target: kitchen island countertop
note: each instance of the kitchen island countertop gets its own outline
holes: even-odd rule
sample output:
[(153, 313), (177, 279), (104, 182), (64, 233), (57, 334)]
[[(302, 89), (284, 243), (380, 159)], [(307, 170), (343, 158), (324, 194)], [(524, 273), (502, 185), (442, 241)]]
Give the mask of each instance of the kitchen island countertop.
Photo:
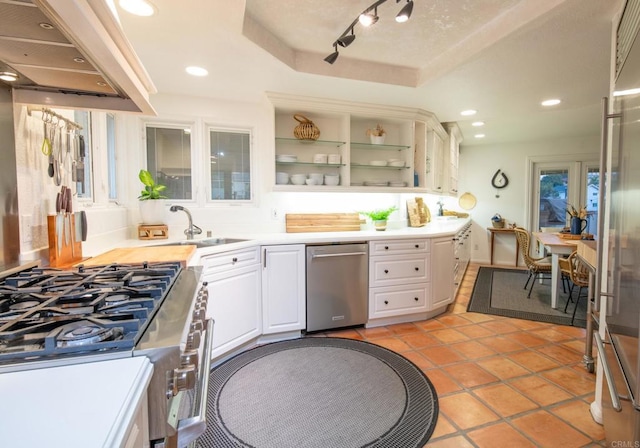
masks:
[(120, 446), (124, 442), (137, 407), (143, 397), (154, 369), (147, 357), (134, 357), (0, 374), (0, 394), (4, 403), (0, 410), (0, 430), (2, 446), (17, 448), (38, 447), (62, 448), (109, 447)]

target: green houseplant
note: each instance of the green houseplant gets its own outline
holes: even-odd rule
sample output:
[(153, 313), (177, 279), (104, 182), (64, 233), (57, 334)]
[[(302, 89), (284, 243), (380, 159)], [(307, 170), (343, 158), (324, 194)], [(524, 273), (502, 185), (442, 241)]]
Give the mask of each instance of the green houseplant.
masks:
[(372, 211), (364, 212), (359, 212), (359, 213), (368, 217), (372, 220), (376, 229), (381, 231), (386, 229), (386, 226), (389, 215), (399, 209), (395, 206), (384, 209), (377, 209)]
[(150, 172), (146, 170), (140, 170), (138, 177), (144, 186), (144, 188), (138, 197), (139, 201), (141, 219), (143, 225), (160, 225), (166, 222), (165, 213), (166, 215), (165, 202), (166, 196), (162, 194), (167, 186), (156, 183)]

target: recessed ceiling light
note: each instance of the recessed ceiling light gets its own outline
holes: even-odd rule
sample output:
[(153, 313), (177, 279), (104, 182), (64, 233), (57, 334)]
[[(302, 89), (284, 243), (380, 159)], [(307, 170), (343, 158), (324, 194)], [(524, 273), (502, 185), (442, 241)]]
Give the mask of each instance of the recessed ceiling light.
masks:
[(96, 82), (97, 85), (101, 87), (106, 87), (107, 85), (107, 83), (103, 81), (100, 81)]
[(156, 9), (151, 3), (146, 0), (119, 0), (119, 5), (126, 11), (132, 14), (139, 16), (148, 17), (153, 15), (156, 13)]
[(469, 110), (465, 110), (460, 113), (463, 116), (471, 116), (476, 114), (477, 112), (476, 110), (470, 109)]
[(557, 105), (561, 103), (561, 100), (559, 99), (550, 99), (548, 100), (542, 101), (541, 104), (543, 106), (553, 106)]
[(39, 26), (44, 29), (49, 30), (55, 29), (53, 28), (55, 27), (51, 24), (46, 22), (41, 22), (43, 23), (39, 23)]
[(185, 69), (188, 74), (195, 76), (203, 77), (208, 75), (208, 71), (205, 69), (201, 67), (194, 66), (190, 66)]
[(472, 123), (472, 126), (477, 127), (481, 127), (485, 125), (486, 124), (482, 121), (477, 121)]
[(17, 73), (7, 71), (4, 71), (0, 72), (0, 80), (11, 82), (17, 81), (18, 77)]
[(475, 134), (474, 137), (480, 139), (485, 137), (485, 134)]
[(87, 61), (82, 57), (74, 57), (73, 60), (74, 62), (79, 63), (84, 63)]

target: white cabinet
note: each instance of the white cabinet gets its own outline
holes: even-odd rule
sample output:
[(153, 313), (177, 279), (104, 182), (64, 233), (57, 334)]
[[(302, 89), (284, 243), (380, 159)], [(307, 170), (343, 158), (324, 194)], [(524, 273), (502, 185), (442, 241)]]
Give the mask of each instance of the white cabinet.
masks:
[(445, 191), (445, 186), (444, 139), (441, 134), (434, 130), (428, 130), (427, 135), (426, 174), (426, 190), (432, 193), (441, 194)]
[(448, 190), (451, 195), (457, 196), (458, 192), (458, 174), (460, 145), (462, 141), (462, 134), (457, 124), (458, 123), (444, 123), (448, 133), (449, 150), (448, 154), (449, 162), (448, 176), (449, 174)]
[(124, 441), (120, 446), (124, 448), (147, 448), (150, 446), (149, 435), (149, 421), (148, 414), (147, 393), (145, 393), (138, 405)]
[[(303, 191), (352, 190), (357, 188), (363, 191), (413, 189), (445, 192), (444, 157), (446, 130), (432, 113), (419, 109), (350, 102), (270, 93), (269, 98), (274, 107), (275, 151), (274, 158), (275, 174), (283, 173), (274, 177), (274, 191)], [(288, 178), (295, 174), (303, 175), (300, 182), (314, 174), (338, 174), (340, 178), (338, 186), (295, 184)], [(292, 133), (299, 123), (293, 116), (304, 117), (313, 122), (321, 132), (317, 140), (298, 140)], [(385, 130), (384, 143), (374, 143), (367, 134), (367, 130), (374, 129), (379, 125)], [(427, 172), (427, 165), (433, 166), (433, 156), (438, 167)], [(442, 182), (429, 179), (429, 176), (439, 176)], [(427, 157), (425, 151), (433, 151), (434, 155)], [(419, 180), (415, 186), (414, 172)], [(430, 135), (434, 142), (426, 142)]]
[(454, 244), (453, 237), (448, 237), (435, 238), (431, 240), (431, 277), (436, 280), (432, 284), (432, 290), (430, 306), (430, 310), (440, 309), (453, 301), (454, 293)]
[(429, 240), (398, 239), (394, 240), (373, 241), (369, 242), (369, 319), (367, 325), (368, 327), (417, 319), (408, 316), (419, 314), (426, 315), (428, 309), (431, 274), (429, 268)]
[(216, 358), (245, 343), (259, 336), (262, 332), (261, 291), (261, 276), (259, 247), (233, 251), (202, 257), (201, 261), (203, 266), (203, 281), (207, 282), (209, 297), (207, 309), (207, 318), (213, 318), (215, 322), (214, 327), (212, 358)]
[(300, 330), (304, 329), (306, 320), (305, 307), (305, 245), (298, 244), (294, 245), (262, 246), (263, 261), (262, 266), (262, 296), (263, 318), (263, 334), (269, 334)]
[(465, 272), (470, 260), (471, 254), (471, 223), (467, 223), (461, 230), (457, 232), (454, 238), (454, 296), (458, 290)]

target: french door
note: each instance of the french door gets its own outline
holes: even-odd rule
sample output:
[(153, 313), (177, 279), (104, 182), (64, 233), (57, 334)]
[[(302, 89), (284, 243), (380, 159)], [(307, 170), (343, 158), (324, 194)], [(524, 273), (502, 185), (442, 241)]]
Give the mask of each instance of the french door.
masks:
[(597, 160), (569, 161), (539, 159), (530, 161), (531, 194), (529, 196), (529, 228), (534, 231), (557, 231), (568, 225), (568, 218), (567, 209), (573, 207), (577, 210), (584, 207), (587, 211), (587, 227), (585, 231), (595, 235), (596, 231), (598, 214), (598, 191), (600, 183), (599, 164)]

